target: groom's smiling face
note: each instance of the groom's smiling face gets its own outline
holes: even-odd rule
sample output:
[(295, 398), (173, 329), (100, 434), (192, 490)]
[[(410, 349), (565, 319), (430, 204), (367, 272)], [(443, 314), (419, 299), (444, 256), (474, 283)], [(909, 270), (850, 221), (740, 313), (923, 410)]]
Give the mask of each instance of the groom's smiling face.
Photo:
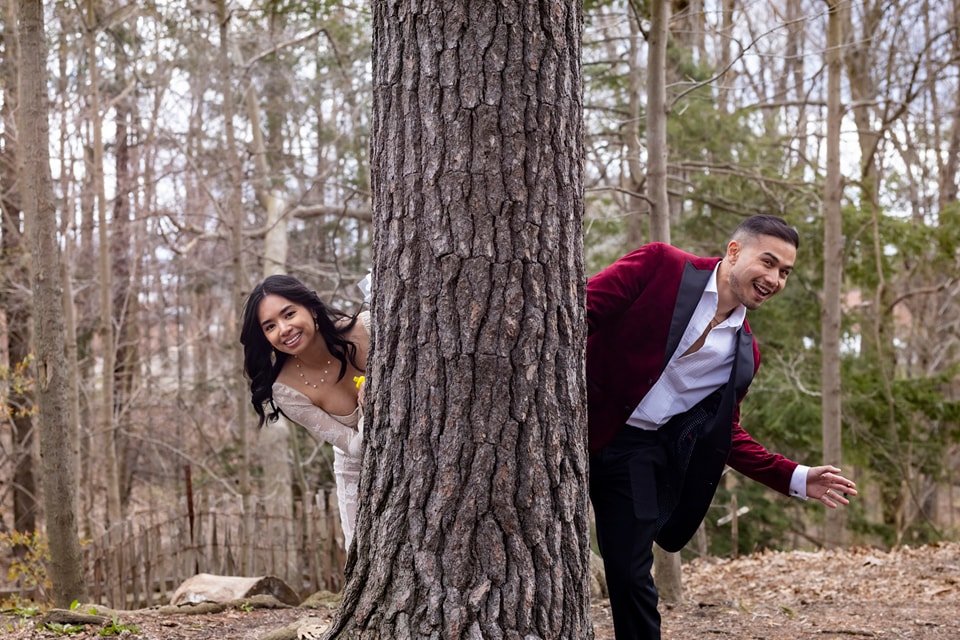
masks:
[(727, 253), (724, 259), (728, 265), (726, 283), (734, 298), (748, 309), (756, 309), (764, 302), (783, 290), (795, 263), (797, 250), (793, 244), (777, 237), (765, 235), (757, 235), (731, 240), (727, 248)]

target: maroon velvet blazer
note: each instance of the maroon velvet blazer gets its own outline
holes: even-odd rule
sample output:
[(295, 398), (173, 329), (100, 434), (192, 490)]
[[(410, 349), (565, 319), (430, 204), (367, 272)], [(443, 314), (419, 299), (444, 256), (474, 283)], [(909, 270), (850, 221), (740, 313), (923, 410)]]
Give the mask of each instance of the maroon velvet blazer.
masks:
[[(587, 358), (589, 447), (594, 453), (610, 442), (661, 374), (669, 358), (679, 343), (713, 270), (721, 258), (698, 257), (663, 243), (651, 243), (632, 251), (587, 281), (587, 319), (588, 325)], [(722, 448), (728, 433), (730, 440), (725, 462), (743, 474), (787, 495), (790, 480), (797, 463), (769, 451), (751, 437), (739, 424), (740, 404), (760, 363), (760, 353), (748, 325), (745, 321), (739, 336), (737, 362), (733, 373), (736, 395), (731, 414), (721, 421)]]

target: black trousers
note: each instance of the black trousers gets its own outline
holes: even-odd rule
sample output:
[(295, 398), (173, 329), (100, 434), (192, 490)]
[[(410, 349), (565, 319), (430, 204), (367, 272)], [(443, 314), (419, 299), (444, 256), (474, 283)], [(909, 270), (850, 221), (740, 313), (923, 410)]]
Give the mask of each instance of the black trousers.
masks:
[(657, 432), (624, 426), (612, 442), (597, 453), (590, 456), (590, 495), (594, 509), (599, 547), (604, 563), (614, 625), (616, 640), (660, 640), (660, 619), (657, 607), (658, 595), (651, 573), (653, 562), (652, 546), (656, 535), (659, 512), (657, 476), (663, 473), (668, 463), (667, 450)]

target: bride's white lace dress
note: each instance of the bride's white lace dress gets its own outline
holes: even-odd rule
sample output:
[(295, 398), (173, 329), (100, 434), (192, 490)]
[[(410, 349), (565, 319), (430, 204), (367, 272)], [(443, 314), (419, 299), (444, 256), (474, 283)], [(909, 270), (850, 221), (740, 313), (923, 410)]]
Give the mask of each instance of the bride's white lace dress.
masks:
[[(274, 401), (287, 417), (304, 427), (316, 440), (333, 444), (334, 458), (334, 470), (341, 523), (345, 541), (345, 546), (348, 550), (354, 534), (358, 502), (358, 493), (362, 446), (361, 411), (359, 405), (351, 414), (343, 416), (330, 414), (312, 403), (308, 397), (299, 391), (283, 383), (275, 382), (272, 387)], [(369, 333), (369, 314), (365, 312), (359, 315), (363, 325)]]

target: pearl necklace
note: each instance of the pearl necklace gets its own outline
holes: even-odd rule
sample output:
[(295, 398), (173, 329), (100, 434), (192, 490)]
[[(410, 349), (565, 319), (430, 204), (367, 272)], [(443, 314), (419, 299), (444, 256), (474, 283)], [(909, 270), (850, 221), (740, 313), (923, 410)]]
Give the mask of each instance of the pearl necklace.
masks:
[[(294, 356), (295, 360), (295, 364), (299, 376), (305, 385), (312, 387), (313, 389), (317, 389), (319, 385), (309, 381), (305, 376), (301, 366), (301, 361), (298, 356)], [(328, 359), (326, 365), (321, 374), (320, 383), (323, 384), (329, 372), (329, 366), (331, 365), (332, 361)]]

